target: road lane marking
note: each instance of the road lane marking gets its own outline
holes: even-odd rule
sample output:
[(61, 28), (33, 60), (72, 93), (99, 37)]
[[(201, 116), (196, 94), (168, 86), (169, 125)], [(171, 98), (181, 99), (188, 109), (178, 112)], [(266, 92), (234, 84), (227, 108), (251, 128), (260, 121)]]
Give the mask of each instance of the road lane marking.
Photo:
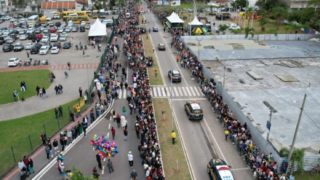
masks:
[[(108, 129), (110, 129), (111, 124), (109, 124)], [(110, 119), (111, 119), (111, 118), (110, 117)]]
[(176, 96), (179, 96), (178, 92), (176, 87), (173, 87), (174, 93), (175, 91)]
[(197, 95), (197, 96), (201, 96), (201, 95), (198, 90), (197, 87), (194, 87), (195, 91)]
[(186, 87), (186, 88), (188, 95), (188, 96), (192, 96), (191, 91), (190, 93), (189, 87)]
[(153, 97), (152, 88), (149, 89), (149, 90), (151, 97)]
[[(102, 173), (100, 174), (104, 174), (105, 165), (104, 167), (103, 165), (102, 169)], [(104, 158), (104, 162), (105, 160), (107, 158)]]
[(194, 93), (193, 87), (190, 87), (191, 92), (192, 96), (196, 96), (195, 91)]
[(123, 92), (123, 99), (126, 99), (126, 89), (124, 87)]
[(160, 98), (162, 96), (161, 93), (160, 87), (158, 87), (156, 88)]
[(185, 95), (183, 94), (181, 88), (179, 87), (177, 88), (180, 95), (183, 96)]
[(118, 96), (119, 99), (122, 99), (122, 90), (120, 90)]
[(182, 99), (172, 99), (172, 101), (184, 101), (193, 100), (191, 101), (195, 100), (197, 101), (204, 100), (208, 100), (205, 98), (197, 98), (199, 99), (191, 98), (186, 98)]
[(161, 89), (163, 96), (167, 96), (166, 95), (164, 88), (165, 87), (161, 87)]
[(248, 168), (242, 168), (232, 169), (231, 167), (231, 171), (236, 171), (247, 170), (251, 170)]
[[(171, 95), (168, 87), (166, 87), (166, 89), (168, 97), (171, 97)], [(171, 91), (171, 86), (170, 89)], [(172, 94), (172, 96), (173, 96), (173, 95)]]
[(154, 87), (152, 88), (154, 96), (154, 97), (158, 97), (157, 96), (156, 88)]

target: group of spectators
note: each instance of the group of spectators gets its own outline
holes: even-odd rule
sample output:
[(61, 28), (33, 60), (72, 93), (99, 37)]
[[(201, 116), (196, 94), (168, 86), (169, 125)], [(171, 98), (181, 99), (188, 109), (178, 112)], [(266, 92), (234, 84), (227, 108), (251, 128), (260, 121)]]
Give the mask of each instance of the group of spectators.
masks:
[[(204, 76), (202, 69), (202, 64), (198, 61), (198, 57), (192, 53), (180, 39), (180, 38), (184, 33), (181, 28), (173, 27), (174, 28), (169, 28), (169, 32), (173, 35), (171, 45), (175, 47), (180, 55), (177, 61), (181, 66), (190, 70), (193, 76), (197, 81), (206, 97), (210, 102), (221, 123), (224, 125), (225, 129), (226, 141), (228, 137), (235, 146), (247, 165), (249, 166), (255, 178), (261, 180), (276, 180), (283, 179), (284, 175), (280, 176), (278, 173), (278, 164), (274, 159), (272, 153), (267, 154), (259, 149), (252, 140), (252, 136), (246, 124), (241, 124), (239, 120), (235, 117), (230, 109), (229, 109), (227, 104), (223, 101), (223, 97), (217, 92), (216, 86), (216, 82), (212, 78), (208, 79)], [(159, 20), (164, 24), (168, 15), (163, 13), (155, 12)], [(281, 172), (285, 172), (287, 168), (286, 162), (283, 162), (280, 168)]]

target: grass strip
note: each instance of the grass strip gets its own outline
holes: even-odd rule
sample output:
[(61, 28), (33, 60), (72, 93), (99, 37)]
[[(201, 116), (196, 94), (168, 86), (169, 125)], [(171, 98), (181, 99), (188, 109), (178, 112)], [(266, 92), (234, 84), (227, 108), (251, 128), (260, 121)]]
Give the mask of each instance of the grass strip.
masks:
[[(61, 117), (57, 120), (55, 117), (54, 108), (49, 110), (45, 111), (32, 115), (10, 120), (0, 122), (0, 126), (2, 130), (0, 132), (0, 151), (0, 174), (4, 173), (4, 172), (14, 164), (15, 164), (14, 159), (18, 162), (24, 155), (28, 155), (40, 145), (42, 144), (40, 137), (41, 133), (45, 130), (48, 138), (53, 135), (61, 128), (65, 125), (70, 122), (70, 118), (69, 111), (73, 111), (73, 105), (77, 104), (81, 99), (77, 99), (66, 104), (62, 105), (63, 109), (63, 117)], [(90, 104), (86, 104), (80, 108), (82, 110)]]
[[(176, 133), (176, 141), (175, 145), (172, 144), (171, 131), (172, 133), (171, 126), (170, 115), (171, 109), (167, 98), (159, 99), (161, 98), (154, 98), (153, 100), (155, 115), (157, 121), (157, 125), (160, 143), (163, 163), (165, 174), (166, 179), (191, 180), (191, 176), (188, 167), (180, 139), (180, 135), (177, 130), (174, 123), (174, 130)], [(177, 167), (176, 163), (177, 159), (179, 164), (179, 168), (177, 172)], [(165, 111), (165, 119), (163, 119), (162, 111)]]
[[(163, 85), (163, 83), (160, 70), (159, 67), (157, 59), (154, 54), (153, 51), (153, 46), (150, 39), (150, 34), (148, 34), (148, 38), (149, 36), (148, 40), (145, 33), (144, 35), (142, 35), (144, 50), (146, 58), (147, 57), (153, 57), (154, 61), (153, 62), (153, 67), (148, 67), (148, 69), (150, 85)], [(155, 77), (155, 69), (157, 72), (157, 77)]]
[[(49, 76), (50, 70), (46, 69), (40, 69), (38, 70), (34, 70), (14, 71), (0, 72), (0, 79), (1, 77), (0, 86), (0, 104), (5, 104), (14, 102), (13, 94), (13, 90), (17, 90), (19, 93), (19, 95), (20, 101), (23, 96), (26, 100), (28, 98), (36, 95), (36, 87), (37, 85), (41, 87), (49, 88), (50, 84), (48, 74)], [(21, 86), (20, 85), (20, 84), (23, 80), (25, 82), (27, 87), (27, 91), (20, 91)]]
[(310, 171), (306, 171), (308, 172), (300, 173), (296, 173), (294, 174), (295, 180), (319, 180), (320, 178), (320, 174), (318, 174), (315, 176), (311, 176)]

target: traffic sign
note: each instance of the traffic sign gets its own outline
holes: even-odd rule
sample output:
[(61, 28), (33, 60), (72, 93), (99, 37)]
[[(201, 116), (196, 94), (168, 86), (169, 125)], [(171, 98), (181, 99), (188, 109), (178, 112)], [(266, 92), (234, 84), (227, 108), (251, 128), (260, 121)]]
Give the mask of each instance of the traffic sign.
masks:
[(271, 127), (271, 125), (270, 121), (267, 121), (267, 125), (266, 126), (269, 131), (270, 131)]

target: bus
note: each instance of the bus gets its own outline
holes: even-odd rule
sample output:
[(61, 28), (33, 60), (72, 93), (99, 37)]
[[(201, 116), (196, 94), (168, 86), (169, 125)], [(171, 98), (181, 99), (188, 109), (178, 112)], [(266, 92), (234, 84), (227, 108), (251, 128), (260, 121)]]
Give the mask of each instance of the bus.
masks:
[(93, 18), (98, 18), (98, 13), (99, 15), (98, 10), (93, 10), (92, 17)]
[(63, 11), (63, 17), (68, 16), (70, 15), (68, 14), (78, 14), (78, 16), (86, 16), (87, 15), (86, 11)]
[(47, 16), (42, 16), (40, 19), (40, 23), (46, 22), (46, 20)]
[(89, 17), (92, 16), (92, 11), (86, 11), (86, 12)]
[(104, 9), (100, 9), (99, 12), (99, 18), (106, 18), (106, 11)]
[(28, 18), (27, 19), (27, 23), (30, 24), (36, 24), (34, 23), (41, 21), (38, 19), (40, 19), (38, 15), (33, 15)]
[(67, 22), (71, 21), (75, 24), (79, 24), (83, 21), (85, 21), (87, 23), (89, 21), (89, 17), (87, 15), (85, 16), (65, 16), (63, 17), (63, 21)]

